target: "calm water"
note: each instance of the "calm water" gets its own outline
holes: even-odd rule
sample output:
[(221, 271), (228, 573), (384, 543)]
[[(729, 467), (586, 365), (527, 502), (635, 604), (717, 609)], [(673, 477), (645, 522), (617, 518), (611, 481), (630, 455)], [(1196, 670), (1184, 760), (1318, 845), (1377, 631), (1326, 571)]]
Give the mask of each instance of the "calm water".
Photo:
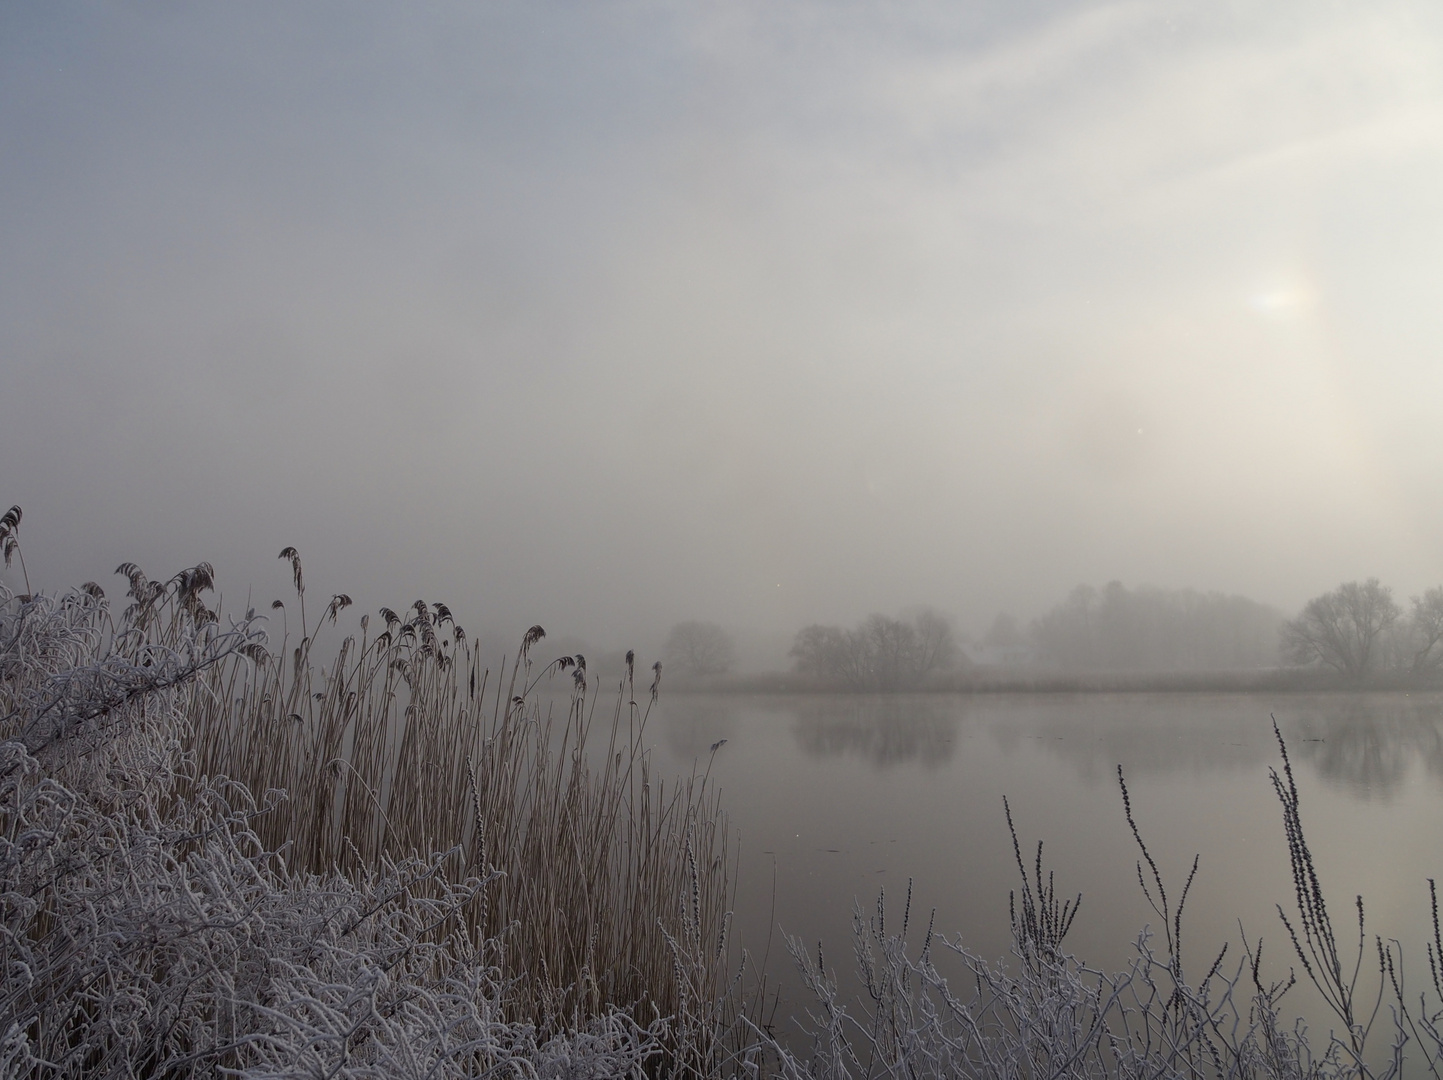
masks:
[[(913, 919), (918, 938), (933, 907), (938, 928), (988, 957), (1002, 957), (1008, 946), (1008, 893), (1019, 880), (1002, 809), (1007, 796), (1028, 863), (1039, 839), (1060, 891), (1083, 894), (1082, 909), (1067, 942), (1079, 957), (1109, 966), (1123, 964), (1142, 925), (1156, 922), (1136, 883), (1137, 850), (1125, 825), (1115, 768), (1124, 766), (1139, 827), (1175, 896), (1196, 853), (1202, 858), (1184, 921), (1184, 959), (1200, 977), (1225, 940), (1264, 937), (1264, 968), (1284, 977), (1292, 959), (1275, 908), (1292, 897), (1280, 813), (1267, 773), (1279, 760), (1269, 717), (1274, 714), (1289, 745), (1301, 794), (1304, 825), (1344, 939), (1355, 893), (1364, 894), (1369, 932), (1400, 939), (1411, 954), (1408, 975), (1417, 990), (1426, 978), (1427, 877), (1443, 877), (1443, 695), (1129, 694), (952, 696), (670, 696), (649, 728), (660, 773), (683, 772), (725, 738), (713, 764), (740, 848), (736, 927), (740, 943), (758, 960), (771, 946), (768, 967), (783, 983), (782, 1016), (797, 1010), (796, 985), (779, 931), (822, 942), (832, 966), (850, 968), (852, 904), (871, 910), (885, 888), (890, 918), (899, 921), (909, 877), (914, 881)], [(1294, 1007), (1321, 1021), (1303, 994)]]

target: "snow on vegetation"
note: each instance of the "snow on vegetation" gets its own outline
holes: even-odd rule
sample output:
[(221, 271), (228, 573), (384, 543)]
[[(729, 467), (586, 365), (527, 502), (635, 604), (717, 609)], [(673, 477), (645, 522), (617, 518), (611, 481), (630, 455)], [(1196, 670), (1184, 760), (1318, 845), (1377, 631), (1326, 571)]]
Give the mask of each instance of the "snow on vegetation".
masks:
[[(443, 604), (383, 613), (385, 630), (344, 641), (328, 670), (311, 666), (315, 632), (347, 606), (337, 595), (308, 626), (299, 560), (292, 551), (302, 643), (272, 651), (255, 611), (232, 621), (205, 607), (213, 572), (205, 563), (158, 583), (127, 563), (128, 605), (118, 616), (94, 582), (57, 596), (0, 589), (0, 1075), (11, 1077), (239, 1075), (249, 1077), (907, 1077), (1390, 1077), (1434, 1073), (1443, 1063), (1443, 942), (1435, 910), (1424, 991), (1405, 985), (1399, 947), (1365, 932), (1361, 897), (1335, 929), (1307, 842), (1285, 747), (1275, 780), (1296, 896), (1284, 925), (1296, 977), (1313, 987), (1335, 1020), (1326, 1038), (1284, 1018), (1281, 1001), (1295, 980), (1269, 981), (1256, 942), (1184, 970), (1180, 944), (1187, 887), (1162, 881), (1121, 786), (1142, 886), (1159, 920), (1120, 973), (1088, 968), (1063, 946), (1078, 907), (1012, 836), (1021, 885), (1012, 900), (1012, 957), (992, 963), (912, 919), (910, 894), (897, 927), (880, 898), (874, 915), (855, 914), (855, 961), (865, 995), (846, 1001), (824, 954), (790, 938), (791, 953), (816, 1003), (780, 1037), (727, 942), (725, 822), (703, 774), (671, 788), (650, 777), (640, 735), (647, 715), (627, 670), (603, 748), (587, 742), (594, 710), (583, 657), (563, 657), (532, 670), (533, 627), (488, 717), (479, 707), (486, 683)], [(552, 729), (533, 696), (536, 686), (561, 677), (571, 715)], [(660, 672), (640, 697), (654, 701)]]
[[(289, 848), (263, 843), (259, 829), (287, 801), (284, 790), (263, 790), (197, 768), (195, 716), (215, 719), (221, 691), (234, 692), (236, 674), (278, 668), (253, 612), (225, 627), (201, 602), (212, 572), (204, 564), (157, 584), (128, 566), (132, 603), (118, 619), (95, 584), (57, 597), (0, 592), (0, 978), (0, 1075), (119, 1077), (237, 1072), (249, 1076), (618, 1076), (654, 1071), (659, 1059), (694, 1069), (707, 1060), (707, 1001), (696, 1001), (715, 941), (702, 948), (698, 913), (705, 884), (694, 866), (697, 822), (674, 800), (675, 819), (653, 832), (680, 830), (691, 907), (676, 906), (650, 936), (668, 955), (667, 974), (695, 992), (692, 1000), (629, 1010), (604, 998), (596, 975), (580, 988), (558, 984), (567, 974), (526, 978), (514, 963), (530, 944), (524, 932), (478, 933), (477, 918), (508, 873), (481, 849), (392, 856), (382, 848), (373, 861), (319, 870), (288, 860)], [(588, 775), (544, 757), (510, 762), (521, 774), (540, 763), (585, 789)], [(283, 740), (247, 751), (277, 761)], [(596, 938), (605, 913), (597, 910), (584, 934)], [(540, 998), (551, 1002), (550, 1013), (525, 1015)], [(557, 912), (574, 923), (586, 912)]]

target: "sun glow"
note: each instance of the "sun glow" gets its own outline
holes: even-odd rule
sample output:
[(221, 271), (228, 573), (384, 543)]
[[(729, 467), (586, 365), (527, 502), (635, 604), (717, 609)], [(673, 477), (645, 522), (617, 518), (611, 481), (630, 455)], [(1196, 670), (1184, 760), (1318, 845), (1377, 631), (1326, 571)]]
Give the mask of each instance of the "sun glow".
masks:
[(1272, 318), (1287, 318), (1299, 316), (1316, 305), (1316, 293), (1307, 283), (1295, 280), (1274, 280), (1263, 284), (1248, 296), (1247, 303), (1252, 310), (1262, 316)]

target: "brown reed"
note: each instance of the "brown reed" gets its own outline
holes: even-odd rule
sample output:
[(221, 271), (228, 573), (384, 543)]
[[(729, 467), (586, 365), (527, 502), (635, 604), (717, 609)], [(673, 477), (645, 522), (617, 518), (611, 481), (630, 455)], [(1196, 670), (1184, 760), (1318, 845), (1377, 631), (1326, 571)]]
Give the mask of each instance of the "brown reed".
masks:
[[(265, 846), (281, 851), (291, 870), (361, 872), (390, 859), (450, 851), (449, 873), (490, 876), (490, 883), (465, 910), (473, 941), (511, 987), (505, 999), (513, 1017), (558, 1032), (614, 1007), (677, 1018), (676, 1024), (719, 1030), (726, 951), (728, 856), (726, 823), (707, 773), (696, 773), (669, 783), (655, 775), (642, 737), (660, 678), (637, 701), (632, 656), (611, 708), (597, 721), (599, 693), (588, 684), (584, 657), (562, 657), (537, 667), (532, 654), (545, 631), (528, 629), (514, 658), (501, 661), (494, 676), (445, 605), (418, 601), (401, 614), (383, 607), (379, 632), (362, 616), (359, 637), (344, 636), (323, 665), (312, 659), (318, 636), (351, 602), (338, 593), (294, 646), (286, 636), (266, 655), (234, 660), (207, 673), (206, 692), (195, 696), (189, 734), (198, 777), (229, 777), (258, 794), (280, 788), (287, 796), (252, 824)], [(287, 548), (299, 601), (305, 602), (299, 555)], [(569, 676), (569, 692), (558, 702), (555, 685)]]

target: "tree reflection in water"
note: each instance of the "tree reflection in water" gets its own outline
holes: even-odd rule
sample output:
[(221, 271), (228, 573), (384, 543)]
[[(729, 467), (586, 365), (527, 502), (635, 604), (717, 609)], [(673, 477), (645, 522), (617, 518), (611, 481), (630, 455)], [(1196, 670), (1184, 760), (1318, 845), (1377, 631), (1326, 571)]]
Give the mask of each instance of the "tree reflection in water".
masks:
[(1218, 694), (1083, 694), (1051, 699), (997, 699), (979, 712), (996, 744), (1010, 753), (1030, 744), (1071, 763), (1088, 783), (1110, 783), (1120, 761), (1132, 775), (1225, 772), (1272, 763), (1271, 721), (1275, 717), (1299, 764), (1307, 764), (1324, 782), (1346, 788), (1353, 797), (1385, 800), (1394, 796), (1416, 762), (1434, 782), (1443, 783), (1443, 694), (1343, 693), (1268, 695)]
[(1388, 799), (1396, 793), (1414, 762), (1422, 766), (1433, 781), (1443, 783), (1443, 712), (1436, 701), (1369, 695), (1344, 695), (1318, 702), (1299, 717), (1298, 734), (1293, 740), (1293, 757), (1311, 765), (1325, 781), (1345, 787), (1357, 797)]
[(990, 738), (1009, 755), (1031, 746), (1069, 762), (1087, 784), (1115, 786), (1117, 765), (1122, 762), (1130, 775), (1231, 773), (1272, 760), (1268, 704), (1234, 695), (1147, 694), (1096, 693), (1063, 695), (998, 697), (982, 712)]
[(848, 756), (866, 759), (874, 765), (884, 767), (916, 762), (933, 768), (953, 758), (964, 706), (958, 698), (915, 695), (850, 695), (797, 701), (792, 729), (799, 746), (809, 756), (818, 758)]
[(1119, 762), (1133, 775), (1233, 773), (1265, 769), (1276, 757), (1271, 727), (1274, 716), (1294, 753), (1294, 761), (1357, 798), (1390, 799), (1416, 764), (1433, 783), (1443, 785), (1443, 694), (1365, 693), (1309, 694), (1163, 693), (1084, 693), (1076, 694), (875, 694), (784, 695), (752, 698), (717, 695), (678, 695), (665, 702), (658, 732), (680, 760), (701, 760), (718, 739), (754, 738), (763, 731), (789, 730), (801, 752), (813, 759), (853, 758), (883, 769), (912, 765), (930, 769), (956, 760), (961, 740), (980, 733), (1008, 755), (1034, 748), (1068, 763), (1087, 784), (1113, 784)]
[(656, 716), (657, 726), (650, 734), (654, 738), (659, 730), (664, 735), (668, 748), (680, 761), (699, 760), (708, 756), (715, 742), (736, 738), (738, 723), (738, 708), (733, 700), (725, 697), (706, 695), (672, 695)]

